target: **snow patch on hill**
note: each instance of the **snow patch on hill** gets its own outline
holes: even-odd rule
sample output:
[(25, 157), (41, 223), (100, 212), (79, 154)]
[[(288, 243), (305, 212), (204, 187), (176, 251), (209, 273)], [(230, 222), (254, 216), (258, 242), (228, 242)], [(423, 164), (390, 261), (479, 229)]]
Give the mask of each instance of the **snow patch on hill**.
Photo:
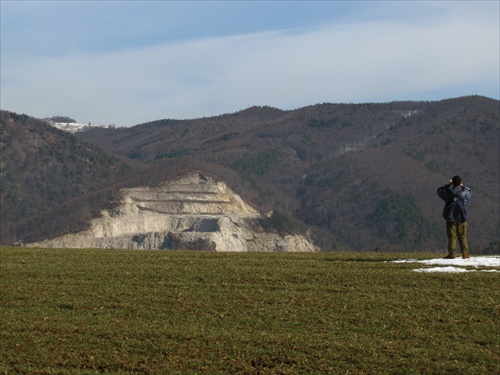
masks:
[(114, 125), (108, 125), (90, 124), (92, 123), (85, 124), (73, 122), (57, 122), (49, 121), (49, 124), (61, 130), (71, 133), (75, 133), (87, 130), (94, 128), (114, 128)]

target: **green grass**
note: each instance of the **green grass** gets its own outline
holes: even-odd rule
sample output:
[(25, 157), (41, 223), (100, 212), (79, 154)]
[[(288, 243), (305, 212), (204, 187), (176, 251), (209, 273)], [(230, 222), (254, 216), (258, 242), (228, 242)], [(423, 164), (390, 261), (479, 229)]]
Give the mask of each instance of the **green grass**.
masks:
[(59, 374), (133, 373), (140, 374), (465, 374), (500, 374), (500, 294), (498, 273), (429, 274), (413, 272), (419, 265), (384, 261), (412, 257), (416, 254), (334, 253), (300, 254), (278, 253), (224, 253), (202, 252), (32, 249), (1, 247), (0, 373)]

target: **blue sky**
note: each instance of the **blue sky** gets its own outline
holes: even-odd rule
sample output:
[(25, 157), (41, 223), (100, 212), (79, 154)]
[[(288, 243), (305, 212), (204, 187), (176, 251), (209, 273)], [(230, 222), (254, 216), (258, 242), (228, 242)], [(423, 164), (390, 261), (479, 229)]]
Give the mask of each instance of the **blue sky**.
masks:
[(500, 1), (177, 1), (15, 1), (1, 0), (1, 108), (38, 117), (66, 114), (80, 122), (129, 126), (158, 119), (187, 119), (235, 112), (254, 105), (266, 105), (287, 110), (323, 102), (340, 103), (383, 102), (402, 100), (437, 100), (467, 95), (480, 95), (500, 99), (500, 15)]

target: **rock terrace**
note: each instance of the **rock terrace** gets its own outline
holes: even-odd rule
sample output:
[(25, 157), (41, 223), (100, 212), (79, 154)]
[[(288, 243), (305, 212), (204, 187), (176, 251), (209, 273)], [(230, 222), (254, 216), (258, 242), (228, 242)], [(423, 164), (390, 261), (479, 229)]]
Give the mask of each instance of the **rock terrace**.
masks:
[(301, 235), (280, 236), (279, 234), (266, 232), (260, 224), (261, 213), (245, 202), (224, 183), (216, 181), (202, 173), (192, 173), (178, 180), (165, 182), (156, 187), (139, 187), (120, 190), (115, 197), (112, 209), (103, 211), (102, 217), (92, 220), (90, 230), (26, 245), (33, 246), (73, 248), (114, 248), (192, 250), (231, 251), (288, 251), (293, 252), (318, 251), (317, 247), (307, 238)]

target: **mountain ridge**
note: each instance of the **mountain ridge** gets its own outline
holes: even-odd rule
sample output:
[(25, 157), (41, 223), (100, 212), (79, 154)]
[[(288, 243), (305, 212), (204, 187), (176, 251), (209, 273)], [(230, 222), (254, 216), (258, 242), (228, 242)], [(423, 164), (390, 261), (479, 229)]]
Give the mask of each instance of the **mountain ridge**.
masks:
[(434, 191), (454, 174), (460, 174), (473, 189), (474, 195), (469, 205), (471, 247), (483, 249), (498, 241), (499, 225), (494, 219), (499, 217), (499, 163), (498, 144), (500, 140), (499, 101), (485, 97), (471, 96), (432, 102), (408, 102), (341, 104), (324, 103), (287, 111), (266, 107), (252, 107), (236, 113), (190, 120), (159, 120), (137, 125), (131, 128), (93, 129), (75, 134), (76, 139), (96, 145), (110, 155), (134, 165), (122, 181), (135, 174), (135, 181), (146, 180), (153, 183), (169, 170), (199, 169), (229, 183), (242, 197), (265, 210), (274, 209), (313, 228), (317, 240), (324, 250), (367, 250), (382, 249), (439, 250), (445, 247), (444, 224), (440, 216), (442, 207)]

